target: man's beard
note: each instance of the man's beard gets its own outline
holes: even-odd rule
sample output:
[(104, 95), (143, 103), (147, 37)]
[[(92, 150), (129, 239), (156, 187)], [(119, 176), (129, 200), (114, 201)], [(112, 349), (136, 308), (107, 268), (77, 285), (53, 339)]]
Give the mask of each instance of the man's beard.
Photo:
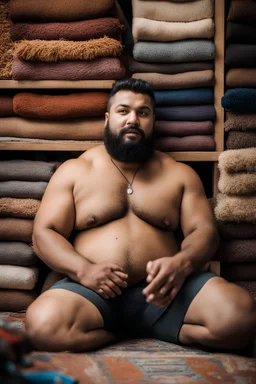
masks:
[[(154, 133), (146, 137), (144, 131), (136, 126), (130, 126), (121, 130), (117, 136), (112, 132), (108, 122), (106, 123), (104, 134), (104, 143), (107, 151), (111, 157), (117, 160), (122, 162), (133, 163), (141, 163), (146, 161), (153, 156), (154, 149)], [(137, 131), (141, 135), (141, 139), (135, 142), (131, 140), (126, 142), (124, 139), (124, 133), (132, 129)]]

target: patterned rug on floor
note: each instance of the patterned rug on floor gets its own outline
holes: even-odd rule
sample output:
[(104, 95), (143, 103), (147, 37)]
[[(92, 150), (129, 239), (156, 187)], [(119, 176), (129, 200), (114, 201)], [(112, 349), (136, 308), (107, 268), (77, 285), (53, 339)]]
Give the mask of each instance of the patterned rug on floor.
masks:
[[(97, 351), (84, 353), (70, 353), (66, 352), (60, 353), (32, 352), (28, 357), (32, 363), (32, 368), (25, 370), (29, 372), (50, 370), (71, 376), (79, 380), (79, 384), (136, 384), (145, 383), (158, 384), (162, 383), (189, 384), (215, 383), (226, 384), (256, 384), (256, 359), (229, 353), (214, 353), (201, 350), (197, 348), (186, 348), (153, 339), (134, 339), (120, 342)], [(1, 312), (0, 319), (15, 322), (18, 329), (24, 329), (24, 313), (17, 313)]]

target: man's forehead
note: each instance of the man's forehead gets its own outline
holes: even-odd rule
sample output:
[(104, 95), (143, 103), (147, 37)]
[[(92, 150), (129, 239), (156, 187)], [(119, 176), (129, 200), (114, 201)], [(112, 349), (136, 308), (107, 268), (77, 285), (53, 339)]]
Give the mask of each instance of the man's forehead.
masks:
[(112, 99), (111, 106), (116, 106), (120, 104), (123, 105), (133, 105), (135, 104), (139, 106), (140, 105), (144, 105), (149, 107), (152, 108), (152, 104), (150, 96), (146, 94), (140, 93), (136, 93), (129, 90), (120, 90), (114, 95)]

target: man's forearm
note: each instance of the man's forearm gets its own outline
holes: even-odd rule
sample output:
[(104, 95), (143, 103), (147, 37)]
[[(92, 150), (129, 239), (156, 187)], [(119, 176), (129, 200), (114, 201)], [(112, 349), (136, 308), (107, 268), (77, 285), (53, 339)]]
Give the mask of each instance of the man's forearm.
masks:
[(218, 247), (219, 241), (219, 237), (217, 232), (211, 228), (204, 227), (197, 229), (187, 236), (183, 241), (181, 245), (181, 250), (174, 256), (180, 259), (182, 265), (187, 275), (202, 268), (208, 261), (212, 259)]

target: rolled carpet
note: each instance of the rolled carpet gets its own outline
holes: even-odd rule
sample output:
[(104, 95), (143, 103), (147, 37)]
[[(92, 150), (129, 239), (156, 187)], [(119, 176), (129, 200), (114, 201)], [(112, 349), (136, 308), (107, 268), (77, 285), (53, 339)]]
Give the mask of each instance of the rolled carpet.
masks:
[(191, 88), (182, 90), (178, 89), (179, 90), (174, 90), (158, 91), (154, 92), (155, 97), (157, 106), (162, 105), (184, 105), (205, 104), (209, 104), (214, 102), (214, 93), (213, 88), (206, 87), (204, 88)]
[(155, 90), (163, 90), (195, 88), (197, 88), (213, 86), (215, 81), (214, 74), (213, 70), (206, 70), (202, 71), (197, 71), (189, 72), (174, 74), (147, 73), (133, 73), (132, 78), (142, 79), (148, 82), (152, 85)]
[(251, 113), (255, 112), (256, 108), (256, 87), (255, 89), (251, 88), (235, 88), (227, 91), (224, 96), (222, 96), (221, 100), (221, 104), (224, 109), (228, 111), (240, 113)]
[(229, 281), (235, 281), (239, 280), (246, 281), (256, 281), (256, 262), (254, 262), (249, 263), (221, 263), (221, 276), (228, 280)]
[(226, 86), (233, 88), (240, 88), (238, 87), (245, 88), (256, 88), (256, 68), (232, 68), (227, 71), (226, 76)]
[(244, 132), (235, 131), (231, 131), (227, 133), (226, 145), (227, 149), (232, 149), (249, 148), (256, 147), (256, 131)]
[(255, 262), (256, 260), (255, 248), (256, 244), (256, 239), (246, 240), (237, 240), (235, 239), (227, 241), (221, 240), (218, 250), (214, 257), (215, 260), (220, 260), (226, 263), (246, 263)]
[(256, 55), (256, 44), (237, 44), (231, 43), (233, 44), (229, 44), (226, 46), (225, 57), (225, 63), (228, 67), (232, 67), (236, 68), (241, 67), (255, 67)]
[(137, 61), (130, 57), (129, 64), (129, 68), (132, 73), (144, 73), (150, 72), (152, 73), (173, 74), (186, 72), (195, 71), (213, 70), (214, 66), (213, 62), (208, 61), (194, 62), (168, 63), (169, 64), (161, 63), (145, 63)]
[(256, 42), (256, 26), (252, 24), (233, 22), (227, 22), (226, 25), (226, 41), (236, 43), (255, 44)]
[(220, 171), (233, 172), (256, 172), (256, 163), (255, 148), (248, 148), (246, 149), (242, 149), (228, 150), (224, 151), (219, 155), (218, 162), (218, 166)]
[(47, 95), (31, 93), (19, 93), (14, 96), (13, 101), (13, 108), (16, 114), (23, 117), (40, 119), (45, 120), (80, 118), (94, 116), (103, 116), (107, 109), (108, 93), (106, 92), (94, 91), (96, 92), (77, 93), (65, 95)]
[(0, 116), (2, 117), (15, 116), (15, 114), (13, 110), (13, 98), (12, 96), (0, 95)]
[(200, 0), (187, 3), (180, 2), (160, 1), (148, 1), (132, 0), (132, 4), (133, 14), (134, 17), (141, 17), (154, 20), (167, 21), (181, 22), (185, 22), (204, 19), (208, 18), (212, 18), (214, 14), (214, 5), (212, 0)]
[(11, 180), (32, 181), (49, 181), (56, 169), (56, 164), (42, 161), (24, 160), (6, 160), (0, 162), (0, 180), (3, 181)]
[(81, 41), (101, 38), (105, 36), (120, 40), (124, 27), (117, 18), (105, 17), (107, 18), (98, 18), (98, 19), (58, 23), (59, 22), (47, 23), (13, 23), (11, 27), (11, 37), (13, 41), (18, 40), (32, 40), (36, 39), (45, 40), (57, 40), (61, 39), (77, 41)]
[(248, 195), (252, 194), (256, 192), (256, 173), (251, 173), (239, 172), (229, 173), (223, 170), (220, 173), (218, 184), (218, 188), (221, 193), (229, 195)]
[(9, 218), (1, 218), (0, 216), (0, 240), (3, 241), (20, 241), (30, 243), (32, 242), (32, 238), (33, 226), (34, 220), (15, 218), (7, 217)]
[(256, 196), (229, 196), (222, 194), (217, 194), (217, 203), (214, 212), (217, 220), (225, 222), (233, 222), (238, 223), (243, 222), (252, 223), (256, 223)]
[(224, 127), (225, 131), (252, 131), (256, 130), (256, 113), (240, 113), (228, 112), (226, 118), (227, 116), (226, 122), (225, 120)]
[(48, 41), (46, 40), (22, 40), (19, 42), (15, 43), (14, 50), (14, 55), (21, 59), (21, 60), (30, 61), (55, 62), (63, 60), (91, 60), (102, 57), (107, 57), (120, 56), (123, 48), (121, 42), (119, 41), (105, 36), (105, 37), (97, 39), (93, 39), (86, 41), (77, 41), (55, 40)]
[(70, 21), (90, 19), (98, 18), (109, 14), (114, 4), (114, 0), (100, 0), (88, 1), (74, 0), (71, 2), (68, 0), (48, 0), (46, 3), (45, 0), (10, 0), (9, 11), (9, 16), (11, 20), (15, 22), (22, 21), (35, 21), (44, 22), (51, 21), (55, 22), (60, 21)]
[(6, 265), (2, 265), (0, 271), (0, 289), (11, 289), (30, 290), (34, 289), (36, 283), (38, 279), (38, 273), (39, 271), (37, 267), (28, 267), (20, 266)]
[(255, 24), (256, 22), (256, 7), (255, 0), (232, 0), (230, 4), (230, 6), (227, 18), (228, 21), (245, 22), (243, 23)]
[(156, 120), (164, 120), (185, 121), (202, 121), (209, 120), (214, 121), (216, 116), (216, 112), (213, 105), (198, 105), (194, 106), (180, 106), (158, 107), (155, 110)]
[(156, 120), (155, 123), (155, 131), (157, 136), (175, 136), (179, 137), (195, 135), (209, 135), (213, 134), (214, 130), (213, 121), (164, 121)]
[(7, 265), (31, 266), (37, 263), (39, 259), (34, 252), (32, 246), (24, 242), (14, 241), (0, 241), (0, 265), (6, 264)]
[(40, 200), (32, 199), (23, 199), (15, 198), (3, 197), (1, 198), (0, 199), (0, 216), (3, 217), (14, 217), (30, 219), (34, 218), (39, 208), (40, 204)]
[(119, 58), (113, 57), (106, 58), (101, 58), (89, 61), (61, 61), (57, 63), (47, 62), (27, 62), (14, 57), (12, 68), (12, 78), (15, 80), (85, 80), (110, 80), (123, 78), (125, 74), (125, 69)]
[(226, 240), (235, 239), (256, 239), (256, 225), (244, 222), (236, 223), (227, 222), (227, 223), (217, 221), (218, 232), (219, 232), (221, 238)]
[(0, 311), (14, 312), (25, 311), (33, 302), (37, 297), (37, 294), (33, 291), (20, 290), (10, 289), (1, 289), (0, 292)]
[(214, 23), (212, 18), (209, 18), (196, 21), (188, 22), (169, 22), (153, 20), (145, 18), (134, 17), (132, 21), (132, 31), (134, 39), (139, 40), (164, 41), (171, 41), (189, 39), (212, 38), (214, 34)]
[(188, 62), (209, 60), (213, 60), (215, 55), (215, 46), (213, 41), (206, 39), (189, 39), (191, 40), (186, 40), (170, 42), (156, 42), (152, 41), (148, 42), (143, 41), (139, 41), (134, 45), (133, 52), (134, 59), (138, 61), (146, 62), (163, 63)]
[(11, 117), (9, 118), (2, 118), (0, 121), (0, 136), (20, 137), (27, 138), (34, 138), (54, 140), (99, 140), (103, 139), (104, 133), (104, 118), (88, 118), (58, 121), (50, 120), (46, 121), (33, 119), (27, 119), (19, 117)]
[(172, 136), (157, 138), (155, 140), (155, 148), (160, 151), (166, 152), (173, 151), (215, 151), (215, 141), (213, 136), (209, 135), (193, 135), (195, 136), (175, 137), (170, 137)]
[(48, 184), (47, 182), (33, 181), (25, 181), (12, 180), (8, 181), (0, 181), (0, 197), (26, 198), (37, 199), (42, 199), (43, 196), (45, 191)]

